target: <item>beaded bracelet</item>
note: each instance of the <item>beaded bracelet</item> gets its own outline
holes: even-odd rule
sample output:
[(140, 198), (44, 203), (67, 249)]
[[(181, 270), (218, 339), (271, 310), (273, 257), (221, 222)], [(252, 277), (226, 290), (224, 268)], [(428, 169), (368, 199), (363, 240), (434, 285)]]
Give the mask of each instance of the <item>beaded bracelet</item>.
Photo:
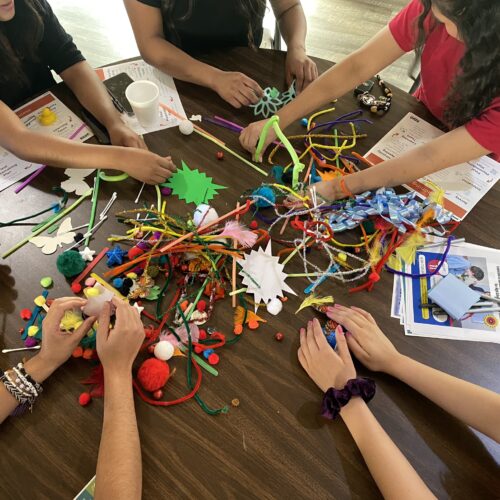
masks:
[(12, 415), (19, 415), (23, 413), (28, 409), (32, 411), (36, 399), (43, 390), (42, 386), (33, 379), (26, 371), (22, 363), (18, 363), (18, 365), (6, 372), (0, 371), (0, 380), (4, 385), (7, 391), (20, 403), (12, 413)]
[(23, 363), (19, 362), (17, 365), (17, 368), (26, 379), (34, 386), (38, 393), (41, 393), (43, 390), (42, 386), (31, 377), (26, 371)]
[(375, 383), (372, 379), (361, 377), (349, 380), (342, 390), (338, 390), (332, 387), (326, 391), (323, 399), (321, 415), (326, 418), (332, 420), (336, 418), (340, 412), (341, 408), (346, 405), (352, 397), (359, 396), (367, 403), (374, 397), (376, 389)]

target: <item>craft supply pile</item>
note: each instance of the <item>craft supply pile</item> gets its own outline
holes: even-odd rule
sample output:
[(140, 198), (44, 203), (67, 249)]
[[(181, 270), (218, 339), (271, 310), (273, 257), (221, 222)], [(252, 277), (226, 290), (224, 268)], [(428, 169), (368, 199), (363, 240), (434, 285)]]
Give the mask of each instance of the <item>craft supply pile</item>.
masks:
[[(43, 216), (26, 237), (3, 254), (3, 259), (30, 243), (57, 260), (57, 265), (73, 294), (88, 298), (86, 308), (65, 314), (60, 329), (72, 333), (87, 316), (98, 315), (104, 303), (114, 297), (132, 302), (142, 316), (146, 338), (135, 369), (134, 387), (141, 398), (152, 405), (168, 406), (194, 399), (207, 414), (227, 413), (230, 404), (237, 407), (240, 401), (207, 403), (202, 398), (202, 382), (214, 384), (226, 357), (231, 357), (231, 346), (266, 322), (260, 331), (279, 342), (297, 332), (299, 325), (291, 326), (289, 332), (272, 331), (272, 317), (281, 313), (290, 294), (298, 295), (302, 302), (297, 312), (311, 306), (321, 313), (334, 301), (334, 286), (346, 286), (350, 292), (374, 292), (384, 271), (395, 275), (392, 316), (400, 318), (406, 334), (500, 342), (498, 286), (499, 252), (454, 240), (453, 233), (460, 221), (442, 205), (445, 193), (438, 185), (427, 182), (429, 195), (425, 200), (415, 191), (398, 192), (384, 188), (328, 203), (316, 193), (314, 183), (348, 175), (368, 162), (354, 151), (370, 130), (370, 122), (360, 109), (337, 117), (334, 106), (301, 120), (303, 133), (288, 137), (280, 130), (278, 117), (272, 116), (264, 129), (255, 156), (260, 156), (266, 135), (272, 127), (278, 137), (262, 167), (258, 167), (200, 126), (224, 127), (238, 133), (242, 126), (220, 117), (203, 117), (199, 125), (172, 110), (167, 110), (179, 119), (179, 134), (196, 133), (220, 149), (216, 159), (231, 158), (231, 168), (252, 168), (263, 179), (229, 200), (229, 190), (195, 166), (179, 160), (177, 172), (165, 183), (155, 188), (137, 185), (138, 196), (125, 211), (116, 211), (113, 204), (120, 195), (120, 184), (102, 210), (97, 210), (101, 183), (114, 180), (99, 171), (65, 171), (69, 178), (53, 191), (60, 199), (45, 210), (0, 225), (3, 229)], [(36, 349), (43, 340), (42, 319), (50, 307), (52, 282), (64, 278), (40, 276), (40, 289), (21, 312), (21, 339), (27, 349)], [(103, 393), (103, 375), (95, 349), (97, 332), (95, 326), (72, 354), (87, 361), (92, 372), (78, 398), (83, 406)], [(294, 96), (293, 86), (280, 97), (277, 89), (266, 89), (264, 99), (255, 106), (255, 113), (268, 117)], [(231, 331), (220, 331), (213, 315), (217, 308), (232, 308), (234, 320)], [(74, 210), (83, 211), (89, 199), (91, 207), (89, 223), (74, 228), (69, 214)], [(181, 397), (172, 398), (170, 388), (176, 381), (176, 372), (185, 369), (187, 384)], [(209, 203), (220, 194), (235, 208), (220, 215)], [(335, 325), (323, 315), (324, 332), (331, 346), (335, 347)], [(99, 247), (94, 238), (97, 231), (107, 234), (107, 246)], [(118, 221), (122, 231), (110, 233), (106, 229), (112, 220)], [(155, 189), (156, 205), (146, 205), (143, 199)], [(185, 204), (182, 218), (169, 208)], [(78, 198), (70, 203), (68, 193), (74, 192)], [(302, 272), (290, 272), (292, 263)], [(453, 287), (453, 302), (447, 288)], [(94, 182), (84, 180), (93, 174)]]

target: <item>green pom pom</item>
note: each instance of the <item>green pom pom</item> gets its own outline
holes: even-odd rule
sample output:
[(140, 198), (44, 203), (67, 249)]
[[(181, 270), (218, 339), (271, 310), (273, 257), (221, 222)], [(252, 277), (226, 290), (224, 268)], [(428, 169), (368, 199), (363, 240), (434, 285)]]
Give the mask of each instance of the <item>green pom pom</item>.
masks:
[(67, 278), (70, 278), (78, 275), (84, 270), (86, 266), (85, 262), (82, 257), (78, 251), (71, 250), (62, 253), (58, 256), (56, 265), (58, 270)]

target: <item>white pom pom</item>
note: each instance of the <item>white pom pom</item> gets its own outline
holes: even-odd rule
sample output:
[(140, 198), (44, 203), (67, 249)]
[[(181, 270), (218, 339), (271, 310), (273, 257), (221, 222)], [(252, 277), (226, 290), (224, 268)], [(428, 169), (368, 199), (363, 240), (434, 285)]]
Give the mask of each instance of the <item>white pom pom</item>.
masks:
[(167, 361), (173, 356), (174, 352), (174, 346), (168, 341), (163, 340), (157, 343), (154, 349), (154, 353), (155, 357), (161, 360)]
[(283, 307), (283, 303), (278, 298), (274, 298), (269, 301), (266, 307), (267, 311), (271, 314), (274, 315), (278, 315), (281, 311)]
[(197, 228), (198, 227), (211, 223), (218, 219), (219, 217), (215, 209), (206, 204), (201, 204), (196, 207), (193, 216), (193, 221)]
[(179, 127), (179, 131), (184, 135), (190, 135), (194, 132), (194, 127), (193, 123), (188, 120), (184, 120), (180, 122)]

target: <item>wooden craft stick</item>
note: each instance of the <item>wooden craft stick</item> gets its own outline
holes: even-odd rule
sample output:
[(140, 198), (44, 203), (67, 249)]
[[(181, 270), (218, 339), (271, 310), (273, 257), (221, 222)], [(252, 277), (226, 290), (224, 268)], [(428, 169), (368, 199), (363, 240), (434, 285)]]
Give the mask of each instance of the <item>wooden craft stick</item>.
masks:
[(79, 198), (71, 205), (61, 212), (55, 217), (42, 226), (37, 230), (26, 237), (8, 250), (2, 255), (2, 259), (6, 258), (29, 242), (31, 238), (37, 236), (43, 232), (48, 228), (63, 218), (69, 213), (75, 209), (87, 198), (92, 194), (92, 188), (86, 193)]

